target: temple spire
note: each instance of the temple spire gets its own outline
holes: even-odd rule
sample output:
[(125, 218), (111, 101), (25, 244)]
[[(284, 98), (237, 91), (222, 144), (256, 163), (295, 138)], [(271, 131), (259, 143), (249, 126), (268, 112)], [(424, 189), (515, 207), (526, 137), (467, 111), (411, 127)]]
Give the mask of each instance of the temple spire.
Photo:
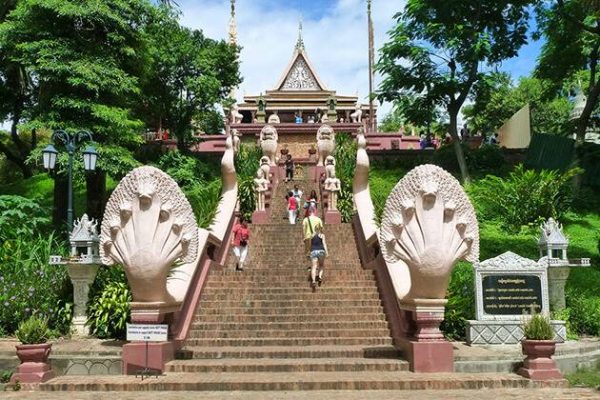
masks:
[(235, 0), (230, 0), (231, 4), (231, 9), (229, 25), (229, 43), (232, 45), (237, 45), (237, 27), (235, 15)]
[(303, 38), (303, 25), (302, 18), (300, 18), (299, 24), (298, 39), (296, 45), (296, 49), (299, 51), (303, 51), (305, 50)]

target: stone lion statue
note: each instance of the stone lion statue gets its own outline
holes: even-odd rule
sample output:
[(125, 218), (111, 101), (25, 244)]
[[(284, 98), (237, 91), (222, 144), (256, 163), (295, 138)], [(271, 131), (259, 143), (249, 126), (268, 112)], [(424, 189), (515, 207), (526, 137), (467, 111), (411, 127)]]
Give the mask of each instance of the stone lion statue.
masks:
[(352, 113), (350, 115), (351, 118), (353, 123), (361, 123), (362, 121), (362, 106), (358, 101), (355, 106), (355, 111)]
[(278, 135), (276, 129), (271, 125), (265, 125), (262, 129), (260, 133), (260, 145), (264, 156), (269, 159), (269, 165), (274, 166), (276, 165), (276, 160), (275, 158), (277, 149), (278, 141)]
[(280, 119), (277, 113), (277, 111), (274, 111), (273, 114), (270, 115), (268, 119), (268, 123), (271, 124), (278, 124), (280, 123)]
[(238, 106), (235, 102), (231, 107), (230, 109), (231, 117), (231, 123), (237, 124), (242, 122), (243, 118), (243, 115), (237, 110), (239, 110)]
[(325, 159), (332, 154), (335, 148), (335, 134), (331, 126), (324, 124), (318, 129), (316, 137), (317, 140), (318, 158), (317, 166), (324, 166)]

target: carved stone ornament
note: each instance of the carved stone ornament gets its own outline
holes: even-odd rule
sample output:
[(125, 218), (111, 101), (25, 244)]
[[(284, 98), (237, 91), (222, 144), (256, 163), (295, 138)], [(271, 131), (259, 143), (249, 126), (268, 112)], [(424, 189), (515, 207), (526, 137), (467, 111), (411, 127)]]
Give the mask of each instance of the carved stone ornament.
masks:
[(422, 165), (409, 172), (395, 187), (387, 199), (383, 213), (380, 234), (384, 259), (390, 264), (402, 259), (408, 266), (411, 278), (411, 287), (407, 297), (415, 299), (444, 299), (451, 271), (458, 260), (465, 259), (474, 262), (479, 258), (479, 237), (478, 226), (474, 209), (458, 181), (442, 168), (432, 165)]
[(337, 178), (336, 174), (335, 165), (336, 165), (334, 156), (328, 156), (326, 159), (326, 178), (324, 182), (324, 186), (325, 190), (329, 192), (328, 210), (332, 211), (337, 209), (337, 201), (338, 193), (341, 189), (341, 184), (340, 179)]
[(540, 268), (541, 264), (535, 261), (521, 256), (512, 252), (508, 251), (498, 256), (484, 261), (477, 264), (477, 268), (483, 268), (506, 269), (512, 270), (519, 269), (536, 268)]
[(101, 244), (100, 249), (103, 264), (110, 265), (117, 263), (123, 264), (132, 292), (134, 302), (172, 302), (174, 298), (167, 292), (167, 277), (176, 260), (186, 263), (191, 262), (196, 258), (198, 250), (198, 230), (192, 208), (175, 181), (159, 169), (147, 165), (135, 169), (122, 179), (107, 203), (101, 228)]
[(355, 105), (355, 110), (354, 112), (350, 114), (351, 119), (353, 123), (361, 123), (362, 121), (362, 106), (358, 101)]
[(303, 58), (299, 57), (295, 62), (287, 76), (280, 90), (321, 90), (309, 67)]
[(278, 141), (278, 137), (277, 130), (271, 125), (265, 125), (262, 129), (260, 133), (260, 145), (264, 156), (268, 158), (271, 166), (276, 166), (276, 154)]
[(332, 154), (335, 148), (335, 134), (333, 129), (331, 126), (324, 124), (319, 127), (316, 137), (317, 141), (318, 159), (317, 166), (324, 166), (326, 158)]
[(270, 169), (269, 165), (269, 161), (268, 157), (263, 156), (260, 161), (260, 165), (257, 171), (256, 176), (254, 180), (254, 190), (256, 194), (256, 211), (265, 211), (265, 195), (268, 190)]

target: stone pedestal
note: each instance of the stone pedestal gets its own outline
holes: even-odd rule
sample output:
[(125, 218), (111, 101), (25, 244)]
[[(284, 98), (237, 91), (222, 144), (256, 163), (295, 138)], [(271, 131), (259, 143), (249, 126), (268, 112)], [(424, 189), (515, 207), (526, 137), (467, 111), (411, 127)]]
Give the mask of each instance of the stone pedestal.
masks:
[(444, 318), (446, 299), (412, 299), (405, 301), (400, 301), (399, 306), (404, 315), (405, 320), (408, 321), (408, 328), (405, 333), (407, 340), (401, 344), (410, 364), (410, 370), (414, 372), (453, 372), (453, 349), (452, 344), (446, 341), (439, 327)]
[(548, 283), (550, 306), (551, 310), (557, 311), (566, 308), (565, 297), (565, 285), (570, 272), (570, 266), (548, 266)]
[(340, 224), (342, 223), (341, 216), (340, 212), (337, 210), (326, 210), (324, 214), (324, 223), (327, 224)]
[[(523, 318), (512, 320), (467, 320), (466, 344), (471, 345), (476, 344), (489, 345), (494, 345), (515, 344), (520, 343), (524, 337), (523, 332)], [(555, 334), (554, 341), (557, 343), (562, 343), (566, 341), (566, 334), (567, 336), (565, 321), (552, 320), (551, 325)]]
[(257, 111), (256, 116), (257, 123), (265, 123), (266, 121), (266, 113), (263, 111)]
[(268, 211), (263, 210), (261, 211), (254, 211), (252, 215), (252, 224), (265, 224), (269, 223), (269, 216), (267, 212)]
[(131, 322), (137, 324), (160, 324), (166, 321), (168, 315), (178, 311), (180, 307), (180, 303), (150, 302), (130, 302), (131, 312)]
[(48, 361), (51, 350), (51, 344), (45, 343), (43, 344), (38, 344), (20, 345), (16, 346), (17, 355), (21, 362), (16, 371), (11, 378), (11, 384), (18, 382), (21, 384), (37, 384), (42, 383), (55, 377), (56, 375)]
[(72, 322), (72, 327), (76, 336), (89, 336), (89, 329), (86, 325), (87, 321), (86, 306), (88, 301), (89, 287), (94, 281), (98, 269), (98, 265), (92, 264), (76, 264), (68, 263), (67, 266), (68, 273), (73, 286), (74, 298), (74, 310)]
[[(123, 374), (135, 374), (136, 372), (145, 368), (146, 358), (146, 350), (148, 353), (148, 363), (147, 367), (160, 373), (164, 372), (164, 365), (175, 358), (176, 345), (174, 341), (168, 341), (166, 342), (132, 342), (124, 345), (122, 348)], [(131, 319), (133, 324), (158, 324), (171, 322), (172, 316), (180, 307), (180, 303), (171, 303), (155, 302), (151, 303), (135, 302), (131, 302)]]
[(524, 340), (522, 343), (523, 352), (526, 356), (522, 367), (516, 372), (520, 375), (533, 380), (545, 381), (552, 380), (559, 380), (564, 378), (559, 370), (555, 362), (551, 357), (555, 352), (555, 345), (554, 341), (548, 340)]

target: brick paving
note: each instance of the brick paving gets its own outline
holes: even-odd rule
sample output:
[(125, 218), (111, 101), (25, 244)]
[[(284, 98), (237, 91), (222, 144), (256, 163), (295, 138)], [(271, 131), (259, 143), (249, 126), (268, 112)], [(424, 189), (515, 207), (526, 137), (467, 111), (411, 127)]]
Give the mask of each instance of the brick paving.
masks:
[(277, 392), (245, 391), (221, 392), (149, 392), (72, 392), (67, 395), (63, 392), (8, 392), (0, 393), (0, 398), (10, 400), (18, 399), (31, 400), (163, 400), (189, 400), (201, 398), (207, 400), (227, 399), (232, 400), (305, 400), (359, 400), (367, 399), (380, 400), (411, 400), (415, 399), (424, 400), (484, 400), (488, 399), (501, 400), (600, 400), (600, 392), (596, 390), (583, 388), (569, 388), (567, 389), (493, 389), (471, 390), (444, 390), (396, 391), (377, 390), (369, 391), (297, 391), (291, 392), (281, 391)]

